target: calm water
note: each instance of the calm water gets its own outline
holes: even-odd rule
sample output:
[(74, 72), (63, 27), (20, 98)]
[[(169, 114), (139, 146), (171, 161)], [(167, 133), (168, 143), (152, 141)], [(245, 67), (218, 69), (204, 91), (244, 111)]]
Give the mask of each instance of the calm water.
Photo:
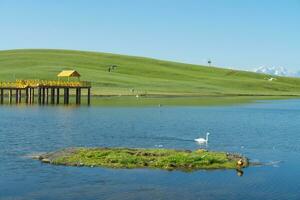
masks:
[[(50, 200), (64, 199), (68, 200), (121, 199), (254, 199), (300, 199), (300, 100), (281, 100), (279, 101), (267, 101), (253, 104), (223, 107), (157, 107), (137, 108), (79, 107), (81, 108), (61, 107), (0, 107), (0, 200), (21, 199), (33, 199)], [(208, 149), (240, 152), (257, 161), (269, 162), (268, 166), (248, 168), (244, 170), (244, 176), (238, 177), (235, 170), (200, 171), (189, 173), (177, 171), (147, 170), (143, 169), (133, 170), (122, 170), (95, 168), (84, 168), (53, 166), (29, 159), (25, 156), (33, 153), (55, 150), (59, 148), (75, 146), (113, 146), (136, 147), (154, 147), (161, 144), (166, 148), (195, 149), (200, 147), (192, 141), (195, 137), (204, 136), (206, 131), (212, 132)]]

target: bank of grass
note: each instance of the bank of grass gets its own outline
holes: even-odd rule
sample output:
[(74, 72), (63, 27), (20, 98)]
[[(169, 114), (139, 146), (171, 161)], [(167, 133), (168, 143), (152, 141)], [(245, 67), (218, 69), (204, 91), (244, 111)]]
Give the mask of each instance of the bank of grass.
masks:
[(252, 103), (265, 100), (282, 100), (284, 99), (297, 98), (292, 96), (213, 96), (191, 97), (179, 97), (181, 96), (173, 97), (165, 97), (167, 96), (155, 97), (152, 96), (146, 97), (143, 96), (138, 98), (129, 96), (118, 96), (104, 97), (94, 96), (92, 99), (92, 106), (115, 107), (129, 106), (136, 107), (154, 106), (158, 107), (167, 106), (219, 106), (234, 105), (241, 104)]
[[(300, 98), (296, 96), (210, 96), (194, 97), (186, 96), (188, 97), (178, 96), (142, 96), (138, 98), (131, 96), (92, 96), (91, 103), (91, 107), (153, 107), (176, 106), (226, 106), (243, 104), (252, 103), (256, 103), (267, 100), (280, 100), (296, 98)], [(76, 107), (75, 97), (74, 95), (70, 95), (70, 107)], [(81, 101), (82, 105), (87, 105), (87, 96), (82, 96)], [(9, 98), (8, 97), (4, 98), (4, 105), (9, 105)], [(23, 102), (17, 105), (27, 105)], [(61, 95), (60, 102), (63, 102), (63, 98)], [(62, 103), (61, 106), (65, 106)]]
[(165, 149), (147, 149), (139, 148), (141, 149), (125, 148), (68, 148), (70, 149), (65, 149), (55, 152), (42, 155), (39, 158), (42, 162), (49, 163), (56, 165), (75, 166), (100, 167), (117, 168), (153, 168), (171, 170), (188, 170), (186, 171), (201, 169), (236, 169), (238, 160), (243, 158), (245, 168), (248, 164), (247, 158), (236, 155), (223, 152), (212, 152), (201, 149), (196, 151)]
[[(79, 51), (65, 50), (29, 49), (25, 50), (16, 50), (0, 51), (0, 81), (13, 81), (16, 79), (35, 79), (56, 80), (57, 73), (65, 69), (77, 69), (82, 76), (81, 79), (91, 81), (93, 86), (92, 95), (134, 95), (179, 96), (220, 96), (235, 95), (246, 96), (250, 95), (255, 96), (267, 95), (274, 96), (281, 96), (300, 95), (300, 78), (277, 77), (272, 81), (267, 80), (273, 76), (268, 75), (236, 70), (180, 63), (140, 57), (128, 56), (114, 54)], [(113, 66), (117, 66), (109, 72), (109, 67)]]

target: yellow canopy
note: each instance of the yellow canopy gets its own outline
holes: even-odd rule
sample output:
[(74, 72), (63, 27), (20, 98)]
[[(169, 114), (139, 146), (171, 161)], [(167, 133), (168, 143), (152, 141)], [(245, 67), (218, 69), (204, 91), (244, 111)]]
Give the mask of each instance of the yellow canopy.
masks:
[(77, 71), (73, 70), (65, 70), (61, 71), (57, 76), (60, 77), (80, 77), (80, 75)]

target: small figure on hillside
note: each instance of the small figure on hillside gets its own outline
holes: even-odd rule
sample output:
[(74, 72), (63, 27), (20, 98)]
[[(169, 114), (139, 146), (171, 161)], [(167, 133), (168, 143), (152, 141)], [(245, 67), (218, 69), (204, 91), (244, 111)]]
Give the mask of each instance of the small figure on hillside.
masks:
[(117, 67), (117, 65), (113, 65), (111, 66), (112, 70), (115, 70)]
[(268, 79), (268, 81), (272, 81), (277, 79), (272, 77)]
[(117, 66), (118, 65), (112, 65), (108, 67), (108, 72), (112, 72), (112, 71), (116, 70)]

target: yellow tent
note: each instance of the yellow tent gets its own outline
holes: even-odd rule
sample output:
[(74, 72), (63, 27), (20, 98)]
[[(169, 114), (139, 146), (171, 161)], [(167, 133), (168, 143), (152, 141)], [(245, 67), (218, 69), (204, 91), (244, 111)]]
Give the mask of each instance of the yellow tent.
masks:
[(77, 77), (79, 80), (80, 75), (77, 71), (73, 70), (64, 70), (60, 72), (57, 76), (59, 78), (64, 77), (68, 77), (68, 81), (70, 77)]

